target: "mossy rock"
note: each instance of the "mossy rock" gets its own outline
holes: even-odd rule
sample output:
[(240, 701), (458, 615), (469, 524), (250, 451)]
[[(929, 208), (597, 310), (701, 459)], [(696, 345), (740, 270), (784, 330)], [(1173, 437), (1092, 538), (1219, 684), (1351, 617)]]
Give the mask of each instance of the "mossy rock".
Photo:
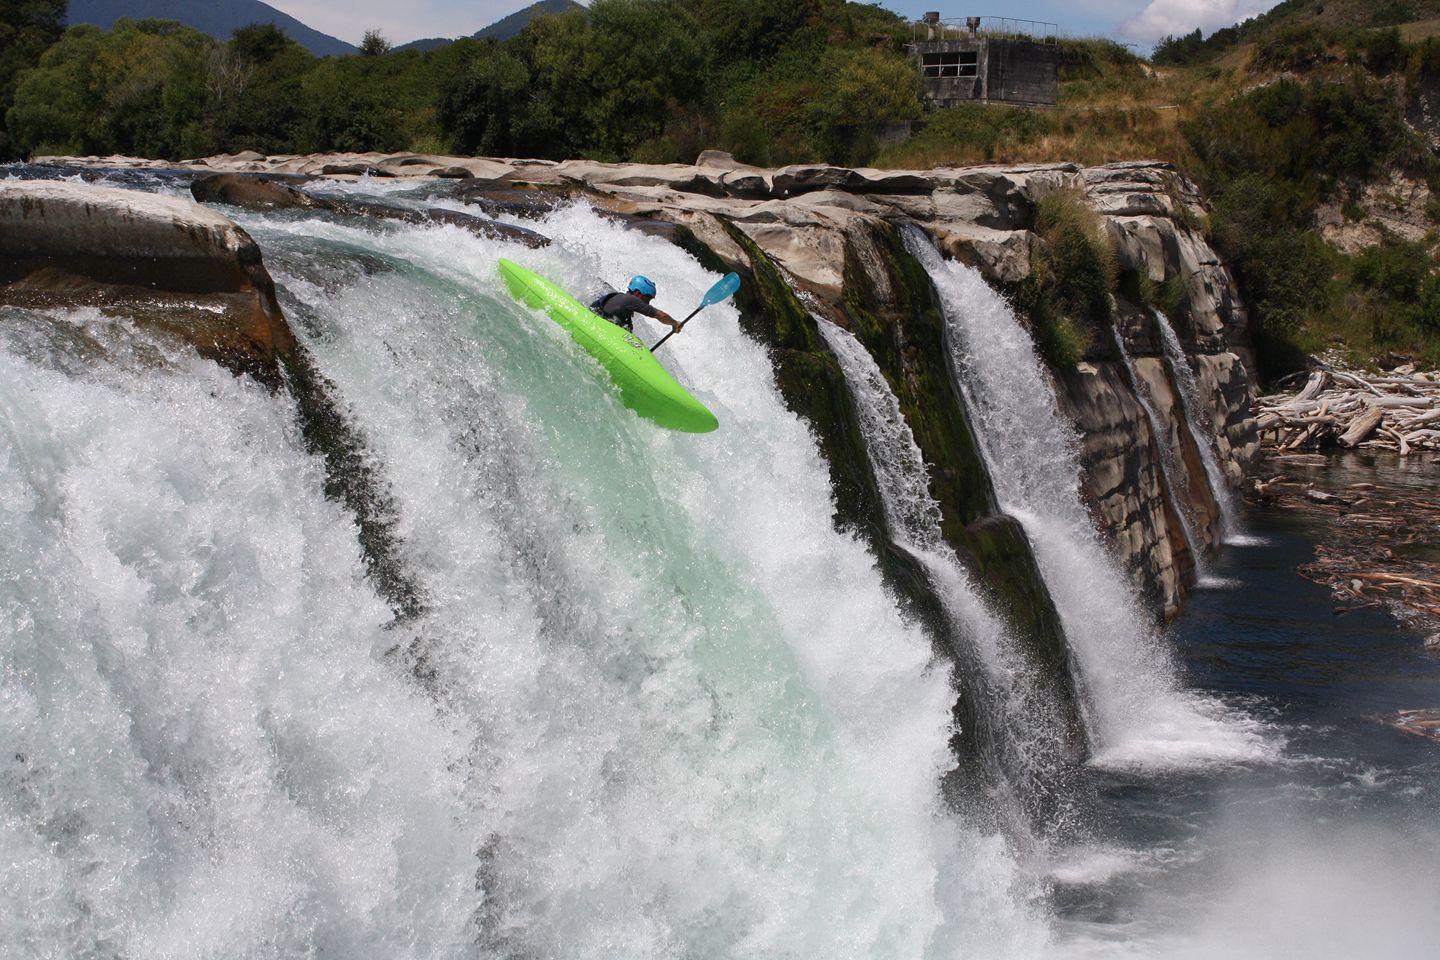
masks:
[[(1031, 661), (1052, 679), (1054, 690), (1070, 720), (1069, 738), (1077, 755), (1083, 750), (1083, 730), (1064, 631), (1023, 529), (999, 509), (984, 457), (951, 374), (943, 311), (927, 272), (908, 252), (893, 227), (877, 227), (868, 264), (852, 243), (847, 243), (843, 308), (854, 332), (873, 356), (892, 388), (932, 475), (931, 490), (942, 510), (942, 534), (983, 584)], [(885, 269), (889, 296), (883, 295), (871, 271)]]

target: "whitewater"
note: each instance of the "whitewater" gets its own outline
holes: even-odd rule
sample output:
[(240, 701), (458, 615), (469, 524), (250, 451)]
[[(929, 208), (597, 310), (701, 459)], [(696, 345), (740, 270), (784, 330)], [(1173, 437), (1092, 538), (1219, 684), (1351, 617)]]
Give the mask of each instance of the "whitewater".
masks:
[(1184, 688), (1159, 635), (1146, 624), (1124, 574), (1101, 542), (1081, 499), (1074, 427), (1059, 412), (1054, 388), (1032, 341), (1007, 300), (991, 288), (975, 268), (942, 259), (932, 243), (914, 228), (904, 231), (905, 246), (928, 270), (945, 311), (953, 374), (967, 401), (1001, 506), (1024, 525), (1062, 621), (1088, 697), (1094, 763), (1119, 768), (1161, 770), (1275, 759), (1282, 746), (1250, 717)]
[[(399, 603), (369, 577), (356, 516), (327, 494), (326, 463), (307, 447), (305, 413), (286, 388), (272, 393), (113, 311), (0, 309), (0, 759), (0, 955), (9, 958), (506, 958), (980, 960), (1111, 957), (1420, 957), (1439, 936), (1435, 765), (1370, 718), (1402, 704), (1420, 674), (1393, 625), (1333, 618), (1326, 602), (1296, 593), (1293, 533), (1269, 528), (1215, 558), (1227, 591), (1197, 591), (1174, 637), (1154, 629), (1082, 506), (1074, 435), (1024, 325), (978, 274), (907, 233), (944, 306), (950, 359), (1003, 509), (1021, 521), (1070, 643), (1090, 759), (1077, 765), (1049, 690), (940, 529), (929, 470), (883, 373), (854, 335), (816, 320), (845, 377), (894, 544), (918, 560), (948, 617), (939, 627), (911, 619), (861, 536), (836, 528), (829, 471), (809, 426), (784, 406), (766, 348), (744, 334), (734, 306), (710, 307), (661, 353), (668, 369), (722, 421), (703, 438), (661, 431), (621, 406), (598, 364), (546, 317), (515, 304), (494, 272), (503, 255), (578, 291), (643, 270), (661, 282), (660, 307), (683, 316), (718, 278), (673, 243), (619, 227), (580, 203), (525, 223), (555, 240), (536, 251), (448, 227), (221, 208), (257, 239), (291, 325), (356, 440), (414, 602)], [(979, 692), (993, 779), (956, 803), (957, 699)], [(364, 181), (318, 187), (415, 203), (411, 185)], [(1354, 676), (1356, 719), (1336, 710), (1319, 685)], [(172, 181), (138, 178), (114, 185), (183, 193)], [(1197, 388), (1182, 383), (1187, 417), (1203, 420)]]
[(532, 253), (445, 227), (374, 228), (319, 219), (237, 216), (261, 244), (293, 325), (365, 442), (365, 453), (394, 502), (401, 556), (423, 594), (423, 614), (397, 619), (365, 581), (353, 521), (323, 496), (322, 466), (303, 449), (291, 402), (99, 313), (6, 317), (1, 374), (0, 522), (5, 536), (3, 614), (4, 884), (39, 905), (2, 933), (6, 947), (39, 956), (439, 957), (484, 955), (539, 957), (1012, 957), (1035, 953), (1048, 937), (1005, 841), (964, 823), (939, 796), (952, 732), (953, 676), (923, 631), (902, 617), (862, 543), (832, 527), (828, 472), (806, 427), (782, 406), (764, 349), (741, 334), (733, 307), (713, 308), (676, 340), (671, 369), (722, 418), (723, 431), (703, 441), (654, 429), (617, 404), (594, 363), (548, 322), (511, 302), (492, 272), (498, 255), (516, 257), (573, 288), (645, 267), (667, 278), (663, 304), (695, 303), (715, 279), (681, 251), (572, 207), (543, 224), (558, 244)]

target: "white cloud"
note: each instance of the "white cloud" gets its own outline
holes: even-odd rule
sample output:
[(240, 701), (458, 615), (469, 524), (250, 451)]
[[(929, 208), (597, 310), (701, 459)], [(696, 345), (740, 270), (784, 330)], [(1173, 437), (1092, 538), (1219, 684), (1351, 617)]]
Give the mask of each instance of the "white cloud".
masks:
[(1266, 11), (1275, 6), (1278, 0), (1152, 0), (1144, 10), (1121, 26), (1122, 34), (1137, 40), (1153, 42), (1167, 35), (1183, 35), (1199, 28), (1207, 34), (1222, 27), (1231, 25)]

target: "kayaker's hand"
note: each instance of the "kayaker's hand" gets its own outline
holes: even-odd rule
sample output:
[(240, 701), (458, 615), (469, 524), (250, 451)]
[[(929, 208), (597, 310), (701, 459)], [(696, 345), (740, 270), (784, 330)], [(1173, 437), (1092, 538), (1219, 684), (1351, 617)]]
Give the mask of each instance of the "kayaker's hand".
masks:
[(664, 323), (672, 329), (678, 331), (682, 324), (667, 313), (657, 310), (655, 317), (658, 321)]

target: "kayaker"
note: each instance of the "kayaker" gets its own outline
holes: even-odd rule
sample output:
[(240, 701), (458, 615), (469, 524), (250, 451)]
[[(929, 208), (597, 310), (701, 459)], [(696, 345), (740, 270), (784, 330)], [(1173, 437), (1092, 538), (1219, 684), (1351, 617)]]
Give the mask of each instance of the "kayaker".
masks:
[(635, 275), (629, 282), (626, 293), (608, 288), (588, 305), (591, 311), (628, 331), (633, 332), (633, 316), (637, 313), (651, 317), (677, 331), (681, 324), (667, 313), (653, 306), (652, 302), (657, 292), (656, 283), (642, 275)]

